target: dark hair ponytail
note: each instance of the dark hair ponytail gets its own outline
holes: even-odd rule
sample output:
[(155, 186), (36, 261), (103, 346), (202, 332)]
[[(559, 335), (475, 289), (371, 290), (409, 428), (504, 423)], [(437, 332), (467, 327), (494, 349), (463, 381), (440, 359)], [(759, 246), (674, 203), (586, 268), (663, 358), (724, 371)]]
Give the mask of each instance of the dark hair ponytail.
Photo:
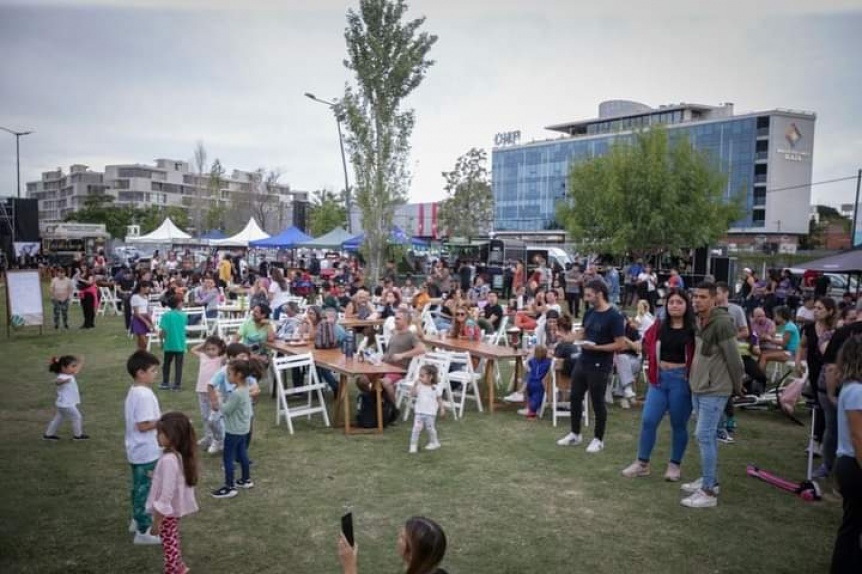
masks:
[(78, 362), (77, 356), (69, 355), (65, 355), (58, 357), (52, 357), (49, 364), (49, 371), (56, 374), (60, 374), (64, 369)]

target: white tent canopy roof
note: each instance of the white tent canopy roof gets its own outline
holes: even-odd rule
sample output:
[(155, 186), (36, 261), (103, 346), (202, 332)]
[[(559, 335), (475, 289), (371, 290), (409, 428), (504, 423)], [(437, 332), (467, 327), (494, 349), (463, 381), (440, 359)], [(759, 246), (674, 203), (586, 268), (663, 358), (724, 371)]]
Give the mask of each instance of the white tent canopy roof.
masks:
[(267, 233), (262, 230), (254, 218), (252, 217), (243, 230), (231, 237), (219, 240), (211, 240), (209, 245), (217, 246), (248, 247), (250, 242), (263, 239), (270, 237)]
[(178, 228), (168, 216), (157, 229), (148, 234), (136, 237), (126, 237), (126, 243), (170, 244), (176, 242), (183, 242), (191, 239), (192, 236)]

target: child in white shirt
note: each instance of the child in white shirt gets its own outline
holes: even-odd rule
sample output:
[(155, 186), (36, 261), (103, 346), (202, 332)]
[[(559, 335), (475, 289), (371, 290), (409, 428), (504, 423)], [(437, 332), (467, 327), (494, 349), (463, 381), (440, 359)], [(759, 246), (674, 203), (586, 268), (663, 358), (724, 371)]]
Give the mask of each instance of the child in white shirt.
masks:
[(86, 440), (90, 437), (82, 432), (82, 417), (77, 407), (80, 402), (80, 396), (76, 376), (83, 366), (83, 360), (71, 355), (65, 355), (58, 358), (53, 356), (49, 368), (50, 372), (57, 374), (55, 381), (57, 394), (55, 416), (49, 424), (43, 436), (43, 440), (54, 441), (60, 440), (56, 433), (64, 418), (70, 418), (73, 431), (73, 440)]
[(441, 398), (443, 389), (442, 385), (438, 385), (438, 372), (436, 367), (432, 365), (423, 365), (420, 369), (417, 383), (413, 387), (411, 394), (415, 398), (414, 415), (414, 424), (410, 440), (409, 453), (416, 453), (418, 449), (418, 440), (423, 427), (428, 431), (429, 441), (424, 450), (435, 450), (440, 448), (436, 427), (436, 419), (438, 412), (441, 418), (445, 416), (445, 408)]

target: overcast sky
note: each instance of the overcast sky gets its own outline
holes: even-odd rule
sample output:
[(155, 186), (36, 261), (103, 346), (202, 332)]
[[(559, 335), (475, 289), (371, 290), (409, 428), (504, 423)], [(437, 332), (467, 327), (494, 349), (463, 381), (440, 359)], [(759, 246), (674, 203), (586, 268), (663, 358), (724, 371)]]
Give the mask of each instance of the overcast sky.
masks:
[[(851, 176), (862, 166), (862, 62), (862, 2), (858, 0), (728, 0), (708, 4), (683, 0), (605, 0), (598, 2), (567, 0), (418, 0), (411, 3), (411, 16), (427, 15), (425, 30), (440, 37), (430, 56), (437, 62), (407, 104), (418, 112), (410, 163), (414, 174), (410, 195), (412, 201), (431, 201), (443, 197), (441, 173), (472, 146), (491, 149), (494, 133), (519, 129), (525, 141), (555, 136), (543, 126), (596, 116), (598, 103), (607, 99), (632, 99), (651, 105), (684, 102), (711, 104), (734, 102), (737, 113), (776, 108), (802, 109), (817, 112), (813, 182)], [(338, 97), (351, 76), (343, 66), (345, 12), (358, 2), (327, 0), (0, 0), (0, 126), (37, 132), (21, 139), (22, 182), (38, 179), (42, 171), (79, 162), (100, 170), (111, 163), (150, 163), (158, 157), (189, 160), (198, 139), (229, 169), (278, 168), (283, 181), (297, 189), (340, 188), (343, 180), (334, 119), (327, 108), (302, 97), (308, 91), (327, 98)], [(15, 193), (15, 138), (0, 132), (0, 196)], [(813, 201), (834, 204), (853, 201), (855, 181), (813, 187)]]

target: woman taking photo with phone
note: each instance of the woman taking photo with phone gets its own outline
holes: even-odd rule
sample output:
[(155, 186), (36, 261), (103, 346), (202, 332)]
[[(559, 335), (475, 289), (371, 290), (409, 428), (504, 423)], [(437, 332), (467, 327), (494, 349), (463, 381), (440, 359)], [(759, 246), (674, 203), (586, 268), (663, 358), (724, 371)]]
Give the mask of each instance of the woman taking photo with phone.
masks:
[[(447, 544), (446, 536), (442, 529), (437, 523), (430, 519), (422, 517), (411, 517), (399, 530), (397, 545), (398, 552), (402, 560), (406, 564), (405, 574), (448, 574), (439, 565), (444, 557)], [(343, 574), (358, 574), (358, 544), (351, 545), (343, 533), (339, 536), (338, 545), (338, 552)]]

